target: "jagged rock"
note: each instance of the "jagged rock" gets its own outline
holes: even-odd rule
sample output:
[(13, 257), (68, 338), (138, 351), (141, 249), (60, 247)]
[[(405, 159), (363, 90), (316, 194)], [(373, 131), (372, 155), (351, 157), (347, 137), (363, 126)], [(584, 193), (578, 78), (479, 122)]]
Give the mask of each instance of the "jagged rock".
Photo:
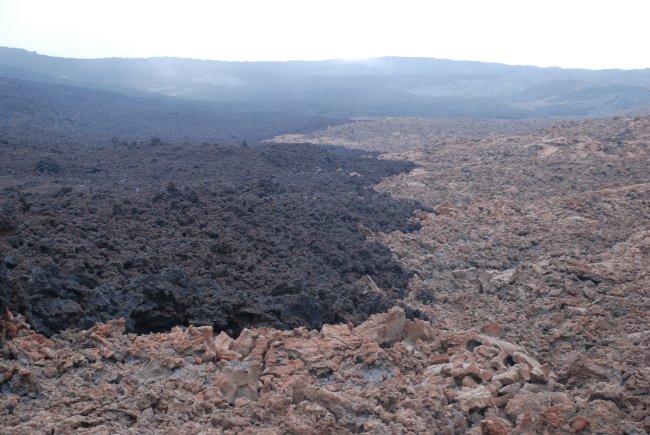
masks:
[[(213, 339), (213, 350), (217, 359), (229, 361), (237, 359), (241, 359), (242, 355), (235, 351), (230, 349), (234, 346), (234, 340), (227, 335), (223, 331)], [(243, 352), (247, 349), (243, 347)]]
[(498, 338), (502, 336), (504, 332), (502, 325), (497, 322), (491, 322), (481, 327), (481, 332), (487, 335), (492, 336)]
[(230, 403), (234, 403), (236, 399), (244, 397), (250, 400), (257, 400), (258, 396), (258, 383), (260, 367), (259, 363), (252, 361), (230, 361), (225, 364), (216, 380), (215, 384), (221, 391), (225, 399)]
[(519, 381), (520, 377), (519, 372), (517, 368), (513, 368), (505, 372), (495, 375), (492, 379), (493, 381), (497, 381), (504, 385), (509, 385)]
[(53, 264), (46, 268), (35, 267), (31, 270), (26, 286), (25, 303), (28, 308), (26, 312), (27, 319), (35, 330), (45, 334), (50, 335), (59, 330), (65, 325), (74, 324), (81, 328), (90, 328), (95, 323), (94, 319), (104, 321), (114, 318), (118, 318), (124, 314), (120, 309), (123, 298), (111, 285), (101, 284), (93, 277), (86, 274), (67, 273), (62, 271)]
[[(378, 188), (400, 198), (416, 199), (433, 210), (426, 218), (415, 216), (422, 227), (417, 233), (374, 233), (414, 275), (409, 285), (412, 305), (450, 329), (466, 329), (497, 322), (502, 326), (502, 331), (481, 330), (484, 334), (524, 344), (528, 353), (544, 359), (546, 366), (515, 362), (511, 351), (493, 362), (498, 373), (516, 365), (521, 377), (539, 384), (558, 382), (547, 370), (560, 374), (567, 389), (581, 397), (613, 399), (639, 431), (644, 423), (642, 412), (650, 406), (645, 396), (650, 384), (637, 368), (644, 363), (639, 351), (648, 345), (643, 332), (649, 330), (650, 290), (648, 214), (641, 213), (650, 199), (650, 116), (559, 122), (539, 130), (512, 135), (477, 135), (474, 141), (461, 136), (475, 132), (475, 122), (455, 127), (465, 132), (440, 139), (433, 131), (442, 128), (437, 120), (387, 119), (338, 126), (302, 139), (321, 140), (357, 148), (384, 150), (386, 159), (409, 159), (421, 165), (415, 171), (385, 180)], [(390, 135), (392, 131), (409, 131), (409, 141)], [(446, 358), (443, 353), (429, 360), (445, 363)]]
[[(85, 142), (59, 144), (31, 138), (0, 160), (0, 174), (12, 174), (0, 188), (0, 261), (13, 258), (7, 272), (9, 295), (5, 302), (13, 311), (24, 313), (37, 331), (50, 335), (69, 328), (90, 328), (95, 323), (125, 317), (128, 332), (163, 332), (180, 325), (209, 326), (235, 336), (246, 327), (261, 326), (288, 329), (295, 327), (320, 328), (323, 323), (350, 322), (357, 325), (375, 313), (385, 312), (404, 296), (410, 275), (394, 258), (386, 246), (358, 231), (360, 226), (370, 231), (413, 231), (421, 225), (410, 220), (411, 212), (424, 209), (413, 201), (396, 200), (371, 188), (383, 178), (413, 169), (413, 163), (379, 160), (378, 155), (325, 146), (271, 144), (245, 147), (200, 143), (173, 144), (161, 141), (93, 147), (90, 153)], [(67, 177), (45, 170), (36, 177), (32, 165), (51, 159), (53, 149), (66, 149), (55, 156)], [(363, 281), (375, 282), (371, 290)], [(362, 177), (349, 177), (355, 171)]]
[[(385, 161), (411, 160), (421, 167), (385, 180), (374, 188), (398, 198), (421, 201), (421, 211), (411, 219), (420, 229), (357, 222), (354, 214), (344, 218), (357, 236), (390, 246), (390, 252), (356, 250), (352, 257), (309, 244), (311, 236), (299, 237), (297, 243), (336, 268), (336, 282), (346, 282), (343, 301), (322, 282), (332, 282), (322, 268), (314, 269), (306, 285), (277, 263), (264, 298), (235, 303), (231, 293), (211, 298), (207, 292), (208, 276), (260, 285), (260, 281), (245, 281), (261, 256), (238, 257), (237, 243), (244, 244), (225, 225), (215, 229), (196, 212), (211, 202), (205, 192), (196, 187), (196, 197), (181, 187), (162, 192), (157, 202), (147, 203), (129, 195), (130, 205), (114, 204), (116, 216), (140, 216), (144, 206), (178, 220), (174, 264), (194, 264), (181, 256), (191, 252), (207, 264), (182, 270), (193, 278), (187, 287), (158, 284), (173, 295), (147, 311), (166, 315), (171, 321), (205, 326), (172, 328), (171, 332), (133, 336), (116, 327), (64, 332), (46, 341), (17, 318), (4, 322), (8, 340), (0, 348), (0, 420), (12, 433), (61, 432), (86, 429), (116, 433), (131, 430), (244, 432), (246, 426), (271, 433), (425, 433), (433, 429), (450, 433), (647, 433), (650, 375), (643, 356), (648, 345), (650, 288), (647, 203), (650, 199), (650, 117), (609, 120), (564, 122), (535, 132), (470, 140), (460, 138), (413, 137), (418, 149), (391, 142), (390, 135), (373, 144), (403, 151), (382, 156)], [(33, 265), (47, 271), (44, 258), (55, 254), (54, 246), (45, 246), (31, 231), (39, 227), (29, 215), (1, 234), (4, 252), (17, 258), (15, 268), (6, 270), (14, 302)], [(290, 184), (269, 180), (236, 197), (236, 183), (223, 184), (234, 217), (228, 225), (246, 216), (246, 208), (295, 204), (295, 196), (279, 203), (267, 195), (290, 195)], [(96, 239), (97, 225), (86, 221), (93, 252), (66, 251), (69, 267), (62, 270), (62, 283), (68, 273), (110, 276), (116, 268), (98, 268), (96, 249), (108, 258), (116, 257), (116, 242)], [(259, 366), (258, 382), (238, 385), (223, 367), (248, 361)], [(161, 273), (151, 254), (132, 255), (120, 265), (126, 277), (131, 267), (158, 277)], [(331, 173), (354, 186), (353, 201), (359, 201), (357, 190), (373, 173), (346, 167)], [(43, 194), (30, 193), (27, 203), (12, 205), (18, 217), (22, 208), (47, 209)], [(54, 185), (52, 193), (89, 208), (98, 198), (84, 200)], [(394, 302), (409, 310), (394, 309), (359, 325), (359, 313), (383, 312)], [(283, 331), (269, 328), (278, 320), (285, 326), (310, 326)], [(189, 314), (188, 297), (200, 300), (203, 306)], [(193, 229), (206, 224), (205, 248)], [(314, 217), (328, 219), (326, 210), (309, 208)], [(49, 221), (46, 234), (64, 229)], [(404, 121), (380, 120), (383, 129)], [(30, 259), (20, 253), (32, 244)], [(69, 290), (85, 292), (77, 282)], [(378, 263), (366, 261), (368, 257), (385, 259)], [(69, 291), (62, 284), (55, 293)]]
[(460, 403), (461, 409), (465, 412), (478, 411), (492, 405), (494, 401), (493, 395), (485, 386), (478, 386), (478, 387), (465, 391), (460, 391), (454, 398)]
[(495, 420), (490, 420), (486, 419), (486, 420), (481, 421), (481, 430), (483, 435), (508, 435), (511, 429), (510, 425), (506, 424), (501, 421)]
[[(256, 431), (308, 433), (370, 431), (393, 433), (425, 433), (433, 427), (453, 427), (458, 431), (472, 433), (500, 433), (504, 430), (551, 430), (583, 424), (578, 417), (588, 418), (590, 427), (611, 427), (611, 420), (602, 421), (581, 412), (581, 404), (563, 390), (567, 388), (556, 382), (536, 383), (519, 375), (523, 366), (530, 371), (543, 366), (520, 346), (470, 331), (439, 331), (429, 321), (407, 321), (403, 309), (395, 307), (386, 313), (376, 315), (356, 328), (345, 325), (324, 325), (321, 332), (300, 328), (285, 332), (266, 328), (245, 330), (234, 340), (223, 332), (216, 334), (211, 326), (173, 328), (170, 332), (135, 336), (125, 332), (125, 320), (117, 320), (79, 332), (69, 331), (49, 339), (33, 331), (21, 329), (0, 350), (1, 387), (13, 395), (0, 398), (0, 419), (14, 433), (32, 432), (37, 424), (68, 432), (87, 425), (118, 433), (127, 428), (140, 431), (205, 430), (211, 428), (227, 431), (255, 424)], [(7, 321), (13, 329), (24, 324), (19, 317)], [(34, 390), (49, 398), (46, 403), (33, 394)], [(506, 386), (510, 375), (520, 377)], [(71, 401), (75, 391), (85, 392)]]
[(382, 345), (389, 345), (403, 338), (404, 334), (404, 329), (406, 325), (406, 319), (404, 311), (400, 308), (395, 307), (385, 314), (380, 314), (372, 316), (369, 320), (355, 329), (354, 333), (365, 337)]

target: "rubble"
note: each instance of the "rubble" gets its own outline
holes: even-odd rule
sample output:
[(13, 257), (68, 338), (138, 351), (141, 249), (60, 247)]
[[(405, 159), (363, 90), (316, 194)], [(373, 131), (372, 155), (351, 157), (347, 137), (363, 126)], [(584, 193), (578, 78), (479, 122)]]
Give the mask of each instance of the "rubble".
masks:
[[(69, 331), (48, 339), (26, 327), (0, 349), (3, 372), (0, 401), (0, 420), (3, 430), (15, 434), (41, 432), (144, 433), (194, 430), (204, 433), (345, 433), (363, 431), (377, 433), (462, 433), (519, 433), (527, 430), (569, 433), (579, 427), (612, 432), (619, 419), (609, 420), (606, 413), (595, 419), (593, 406), (570, 394), (557, 377), (520, 346), (473, 331), (447, 331), (421, 320), (407, 320), (404, 311), (397, 307), (384, 314), (375, 315), (357, 327), (345, 325), (324, 325), (321, 331), (299, 328), (292, 331), (248, 329), (235, 339), (206, 327), (176, 328), (169, 333), (138, 335), (125, 333), (123, 321), (115, 320), (86, 331)], [(24, 324), (20, 316), (8, 322), (13, 325)], [(42, 352), (47, 348), (52, 350), (52, 359)], [(537, 372), (537, 377), (520, 375)], [(435, 359), (444, 354), (448, 359)]]
[[(212, 326), (233, 335), (250, 326), (289, 329), (300, 326), (319, 329), (323, 323), (352, 322), (358, 324), (374, 313), (386, 311), (403, 297), (409, 277), (382, 242), (369, 240), (359, 229), (409, 231), (418, 227), (408, 220), (419, 206), (411, 201), (397, 201), (371, 188), (383, 178), (412, 169), (414, 163), (379, 160), (378, 155), (328, 146), (287, 145), (229, 146), (211, 143), (174, 144), (156, 140), (150, 143), (97, 145), (47, 142), (45, 137), (31, 140), (2, 147), (0, 163), (0, 314), (7, 308), (25, 315), (33, 329), (48, 336), (68, 328), (88, 329), (97, 323), (124, 317), (128, 331), (138, 333), (167, 331), (178, 325)], [(34, 172), (34, 161), (53, 158), (60, 166), (60, 173)]]
[[(386, 119), (341, 125), (303, 137), (309, 141), (324, 138), (344, 146), (386, 152), (384, 159), (411, 160), (419, 165), (418, 169), (386, 179), (377, 188), (398, 198), (416, 200), (431, 211), (415, 211), (412, 220), (423, 226), (418, 232), (374, 232), (368, 236), (384, 242), (407, 270), (413, 273), (405, 304), (452, 330), (474, 329), (526, 348), (543, 365), (495, 374), (507, 383), (503, 391), (514, 391), (521, 380), (539, 385), (548, 369), (569, 392), (586, 401), (585, 419), (575, 419), (572, 430), (600, 433), (603, 420), (621, 422), (611, 433), (644, 433), (650, 430), (650, 379), (647, 373), (650, 366), (650, 267), (650, 158), (650, 116), (607, 119), (559, 121), (538, 129), (509, 134), (471, 135), (475, 125), (479, 130), (486, 126), (467, 122), (459, 134), (435, 135), (439, 120)], [(542, 431), (532, 416), (523, 420), (518, 430)], [(391, 131), (409, 131), (409, 141), (402, 135), (392, 136)], [(485, 431), (501, 426), (485, 423)], [(544, 421), (556, 419), (549, 414)]]
[[(48, 338), (33, 331), (21, 316), (4, 316), (0, 352), (0, 428), (9, 433), (230, 433), (234, 434), (407, 433), (475, 434), (562, 433), (642, 434), (650, 432), (650, 248), (650, 117), (563, 122), (536, 131), (474, 139), (421, 134), (410, 148), (402, 142), (396, 153), (383, 155), (383, 159), (411, 160), (420, 167), (382, 181), (376, 188), (398, 199), (417, 200), (424, 207), (411, 215), (415, 231), (391, 230), (355, 226), (368, 241), (385, 244), (410, 278), (394, 307), (357, 324), (344, 317), (335, 323), (281, 330), (241, 323), (231, 335), (213, 326), (178, 326), (164, 333), (131, 334), (126, 320), (113, 320), (81, 330), (65, 330)], [(389, 293), (374, 274), (355, 275), (360, 304)], [(328, 131), (331, 139), (337, 130), (355, 138), (348, 146), (391, 149), (391, 134), (376, 136), (367, 141), (350, 125)], [(255, 312), (241, 311), (238, 320), (255, 319)], [(382, 132), (390, 131), (391, 120), (380, 120)], [(16, 266), (1, 276), (14, 275), (22, 266)], [(367, 121), (361, 130), (371, 129), (373, 121)], [(402, 129), (409, 121), (399, 120)]]

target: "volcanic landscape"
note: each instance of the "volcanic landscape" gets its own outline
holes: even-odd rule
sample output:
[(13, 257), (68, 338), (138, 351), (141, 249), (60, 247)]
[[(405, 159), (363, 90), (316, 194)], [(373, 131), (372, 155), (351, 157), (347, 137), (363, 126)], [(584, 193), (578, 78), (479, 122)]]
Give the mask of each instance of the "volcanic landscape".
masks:
[[(292, 117), (279, 129), (276, 114), (236, 115), (214, 128), (225, 133), (209, 141), (212, 113), (186, 102), (193, 129), (182, 130), (172, 104), (130, 99), (103, 91), (39, 84), (5, 79), (0, 108), (6, 116), (0, 126), (0, 428), (2, 434), (127, 433), (304, 434), (341, 433), (405, 434), (410, 433), (474, 434), (559, 433), (645, 434), (650, 432), (650, 116), (630, 114), (586, 119), (494, 119), (385, 116), (359, 119)], [(142, 137), (147, 127), (137, 113), (155, 103), (169, 137)], [(247, 138), (243, 124), (256, 131)]]

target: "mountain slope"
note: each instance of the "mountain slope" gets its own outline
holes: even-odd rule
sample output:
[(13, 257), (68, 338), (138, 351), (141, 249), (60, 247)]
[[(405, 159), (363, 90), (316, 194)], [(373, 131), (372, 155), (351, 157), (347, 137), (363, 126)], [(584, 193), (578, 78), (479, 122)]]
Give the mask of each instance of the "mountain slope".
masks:
[(169, 140), (208, 141), (230, 142), (257, 141), (285, 131), (305, 132), (340, 122), (335, 119), (271, 113), (250, 113), (232, 112), (209, 103), (163, 97), (132, 97), (112, 92), (58, 84), (43, 83), (0, 77), (0, 137), (23, 138), (45, 141), (55, 139), (105, 143), (113, 137), (123, 140), (147, 140), (153, 136)]
[(172, 96), (218, 103), (232, 111), (272, 111), (278, 113), (343, 117), (366, 116), (465, 116), (495, 118), (521, 118), (535, 116), (603, 116), (622, 112), (647, 111), (650, 106), (650, 70), (608, 71), (571, 70), (420, 58), (381, 58), (355, 61), (337, 60), (313, 62), (300, 61), (284, 62), (231, 62), (168, 58), (130, 59), (67, 59), (44, 56), (18, 49), (0, 48), (0, 76), (110, 90), (128, 94), (148, 94)]

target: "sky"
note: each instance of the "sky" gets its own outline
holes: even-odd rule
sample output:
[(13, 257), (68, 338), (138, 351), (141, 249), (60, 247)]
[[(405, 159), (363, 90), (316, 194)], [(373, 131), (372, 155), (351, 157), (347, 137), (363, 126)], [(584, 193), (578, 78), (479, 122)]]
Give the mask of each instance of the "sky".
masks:
[(220, 60), (296, 60), (361, 59), (386, 56), (427, 57), (461, 60), (471, 60), (512, 64), (596, 69), (613, 68), (627, 69), (650, 68), (650, 24), (650, 3), (646, 0), (471, 0), (427, 1), (405, 0), (392, 1), (338, 0), (184, 0), (178, 1), (116, 0), (0, 0), (0, 46), (14, 47), (54, 56), (83, 58), (168, 56)]

